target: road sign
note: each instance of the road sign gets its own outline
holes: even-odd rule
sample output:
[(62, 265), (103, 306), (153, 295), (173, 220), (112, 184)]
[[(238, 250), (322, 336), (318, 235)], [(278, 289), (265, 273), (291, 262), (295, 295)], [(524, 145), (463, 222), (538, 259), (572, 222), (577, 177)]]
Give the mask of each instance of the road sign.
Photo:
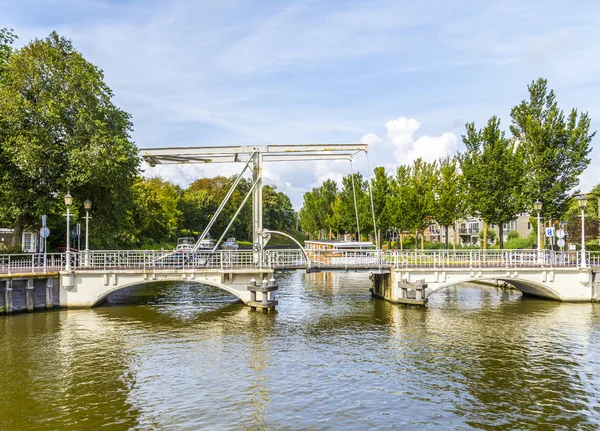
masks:
[(556, 232), (556, 237), (559, 239), (563, 239), (565, 236), (565, 231), (561, 229)]
[(561, 238), (562, 239), (558, 239), (557, 244), (561, 248), (565, 246), (565, 240)]
[(50, 229), (46, 227), (42, 227), (40, 230), (40, 236), (41, 238), (45, 238), (49, 237), (50, 233)]
[(554, 235), (554, 228), (552, 227), (545, 227), (546, 237), (553, 237)]

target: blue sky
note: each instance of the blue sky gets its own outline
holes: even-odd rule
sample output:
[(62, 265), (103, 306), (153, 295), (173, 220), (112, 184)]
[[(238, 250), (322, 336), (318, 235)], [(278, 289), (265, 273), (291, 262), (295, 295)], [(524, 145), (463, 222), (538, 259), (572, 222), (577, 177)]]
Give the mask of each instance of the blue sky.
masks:
[[(460, 138), (467, 120), (482, 125), (491, 115), (499, 115), (508, 130), (510, 108), (526, 97), (526, 84), (540, 76), (547, 78), (563, 109), (577, 108), (589, 112), (594, 130), (600, 128), (600, 32), (598, 25), (600, 2), (594, 0), (498, 1), (296, 1), (168, 1), (0, 0), (1, 26), (15, 29), (21, 44), (54, 31), (71, 39), (86, 58), (104, 70), (107, 84), (114, 90), (116, 103), (132, 114), (135, 127), (133, 137), (139, 147), (269, 144), (277, 143), (370, 142), (370, 166), (383, 165), (391, 168), (420, 156), (430, 160), (462, 149)], [(338, 179), (349, 171), (348, 163), (298, 163), (266, 166), (266, 180), (291, 196), (295, 207), (301, 207), (302, 193), (328, 178)], [(146, 175), (159, 175), (185, 186), (199, 176), (235, 173), (239, 165), (175, 166), (146, 169)], [(600, 181), (600, 145), (596, 137), (591, 165), (581, 179), (584, 190)], [(366, 158), (356, 160), (357, 168), (366, 171)]]

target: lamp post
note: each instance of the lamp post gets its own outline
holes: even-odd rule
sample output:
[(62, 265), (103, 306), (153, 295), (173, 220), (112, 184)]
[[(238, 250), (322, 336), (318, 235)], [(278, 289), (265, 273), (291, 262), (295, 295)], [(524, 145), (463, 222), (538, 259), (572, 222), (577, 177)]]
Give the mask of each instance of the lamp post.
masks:
[(85, 220), (86, 218), (86, 224), (85, 245), (85, 266), (87, 267), (89, 263), (89, 210), (90, 210), (92, 206), (92, 202), (88, 199), (84, 202), (84, 206), (86, 213)]
[(65, 270), (70, 272), (71, 268), (71, 262), (70, 239), (70, 207), (72, 204), (73, 199), (69, 192), (64, 196), (64, 201), (67, 209), (66, 218), (67, 218), (66, 233), (67, 238), (66, 249), (66, 259)]
[(587, 267), (585, 245), (585, 208), (587, 204), (587, 197), (584, 193), (578, 196), (578, 206), (581, 210), (581, 267), (583, 268)]
[(537, 212), (537, 248), (538, 262), (539, 264), (542, 260), (541, 238), (540, 231), (540, 227), (541, 221), (540, 216), (540, 212), (542, 208), (542, 203), (538, 198), (534, 204), (534, 206)]

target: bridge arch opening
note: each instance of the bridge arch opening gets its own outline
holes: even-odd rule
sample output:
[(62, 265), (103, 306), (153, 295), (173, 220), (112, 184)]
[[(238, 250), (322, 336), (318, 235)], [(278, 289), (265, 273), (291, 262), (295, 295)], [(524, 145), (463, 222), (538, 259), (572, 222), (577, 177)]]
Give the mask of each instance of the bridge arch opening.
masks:
[[(514, 287), (521, 292), (523, 296), (562, 301), (562, 299), (559, 293), (555, 290), (543, 284), (527, 280), (516, 278), (487, 278), (479, 279), (477, 281), (491, 282), (498, 281), (504, 282)], [(462, 284), (473, 284), (474, 280), (472, 279), (464, 279), (442, 284), (438, 287), (429, 290), (426, 296), (428, 297), (452, 287)]]
[(103, 293), (94, 299), (90, 307), (97, 307), (107, 302), (111, 297), (115, 297), (115, 295), (122, 295), (121, 299), (126, 298), (131, 294), (133, 289), (139, 288), (141, 289), (145, 286), (157, 288), (161, 285), (167, 285), (171, 286), (179, 284), (191, 284), (195, 286), (208, 286), (214, 288), (235, 298), (236, 300), (231, 302), (244, 302), (238, 291), (228, 286), (204, 280), (200, 281), (190, 280), (148, 280), (141, 282), (136, 282), (118, 286)]

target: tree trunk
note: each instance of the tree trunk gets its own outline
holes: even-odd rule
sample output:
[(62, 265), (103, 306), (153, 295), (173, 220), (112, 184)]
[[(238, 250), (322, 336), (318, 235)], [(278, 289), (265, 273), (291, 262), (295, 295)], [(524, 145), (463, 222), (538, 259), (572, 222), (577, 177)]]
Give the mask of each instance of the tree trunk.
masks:
[(483, 232), (483, 240), (482, 238), (483, 243), (483, 247), (482, 247), (484, 251), (487, 250), (487, 245), (488, 223), (484, 221)]
[(449, 245), (448, 230), (449, 232), (448, 226), (443, 226), (445, 233), (445, 247), (447, 251), (449, 247)]
[(21, 215), (18, 215), (15, 221), (13, 231), (13, 235), (11, 241), (11, 245), (13, 248), (20, 244), (21, 240), (22, 232), (22, 219)]
[(424, 250), (424, 231), (425, 230), (421, 231), (421, 250)]
[(398, 235), (400, 243), (400, 251), (403, 251), (403, 234), (402, 230), (398, 230)]
[(503, 223), (499, 223), (498, 225), (499, 229), (499, 243), (501, 251), (503, 248), (504, 250), (504, 245), (503, 232), (504, 228), (503, 227)]
[(454, 229), (453, 244), (453, 249), (456, 250), (458, 233), (458, 222), (456, 221), (454, 225)]

